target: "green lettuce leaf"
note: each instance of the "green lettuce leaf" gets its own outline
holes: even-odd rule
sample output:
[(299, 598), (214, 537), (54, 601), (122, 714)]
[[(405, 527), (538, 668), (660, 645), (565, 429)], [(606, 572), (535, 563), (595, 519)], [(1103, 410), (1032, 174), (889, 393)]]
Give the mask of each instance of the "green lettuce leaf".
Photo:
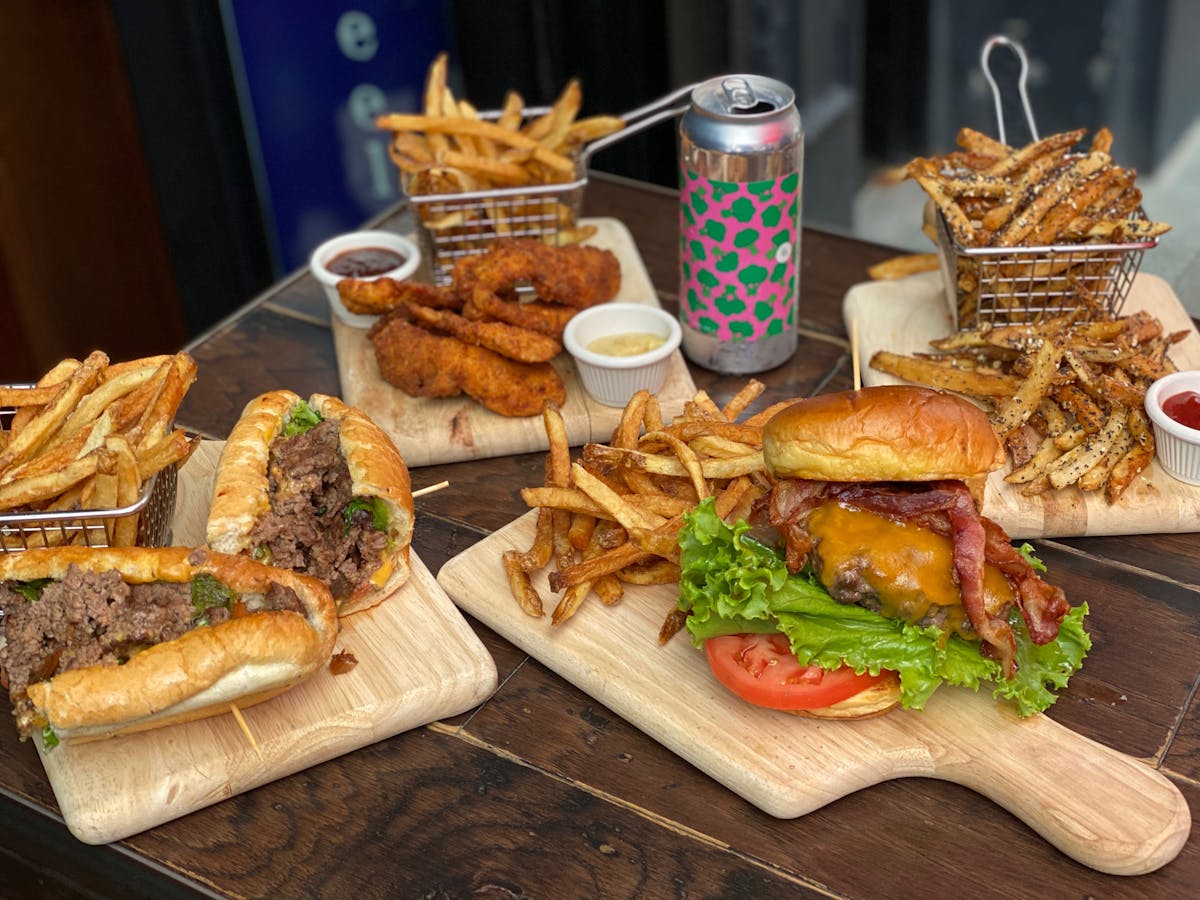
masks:
[(1017, 610), (1010, 619), (1017, 637), (1019, 673), (1011, 680), (1003, 679), (999, 664), (978, 654), (978, 645), (935, 627), (921, 627), (885, 617), (864, 607), (836, 602), (809, 572), (790, 575), (783, 558), (773, 549), (750, 537), (745, 521), (730, 526), (717, 516), (711, 498), (685, 516), (685, 526), (680, 530), (681, 564), (679, 608), (689, 612), (686, 625), (696, 647), (714, 636), (747, 632), (783, 632), (800, 662), (834, 669), (846, 664), (857, 672), (891, 670), (899, 673), (903, 707), (920, 709), (941, 683), (975, 689), (991, 681), (995, 697), (1012, 702), (1022, 716), (1046, 709), (1085, 657), (1091, 643), (1082, 625), (1086, 604), (1073, 608), (1060, 625), (1060, 638), (1046, 645), (1034, 645)]
[(282, 437), (291, 437), (303, 434), (324, 420), (320, 413), (312, 408), (306, 401), (300, 400), (290, 411), (282, 431)]

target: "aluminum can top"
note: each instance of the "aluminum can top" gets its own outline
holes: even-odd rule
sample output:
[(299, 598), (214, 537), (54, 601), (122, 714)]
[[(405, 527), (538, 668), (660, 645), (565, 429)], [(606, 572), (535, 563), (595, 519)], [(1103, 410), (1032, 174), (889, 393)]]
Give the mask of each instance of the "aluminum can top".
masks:
[(800, 131), (799, 115), (796, 110), (794, 90), (782, 82), (763, 76), (748, 74), (718, 76), (695, 87), (691, 96), (692, 104), (681, 123), (681, 128), (696, 146), (725, 150), (732, 153), (749, 153), (792, 142)]

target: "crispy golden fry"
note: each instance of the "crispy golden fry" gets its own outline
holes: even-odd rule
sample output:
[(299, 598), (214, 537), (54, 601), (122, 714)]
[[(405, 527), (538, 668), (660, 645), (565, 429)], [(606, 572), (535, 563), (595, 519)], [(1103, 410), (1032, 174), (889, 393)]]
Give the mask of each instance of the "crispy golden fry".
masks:
[(939, 256), (935, 253), (918, 253), (895, 256), (867, 268), (869, 277), (874, 280), (893, 280), (910, 276), (918, 273), (937, 270), (939, 263)]
[(515, 550), (507, 550), (502, 555), (502, 564), (506, 574), (512, 594), (518, 601), (522, 609), (530, 616), (539, 617), (543, 616), (543, 606), (541, 598), (533, 587), (528, 575), (523, 559), (525, 555)]
[[(569, 81), (546, 112), (526, 118), (525, 99), (516, 91), (507, 91), (501, 108), (493, 114), (480, 114), (466, 98), (456, 98), (446, 83), (448, 62), (445, 53), (437, 55), (428, 69), (420, 113), (389, 113), (376, 118), (377, 127), (392, 132), (387, 151), (399, 171), (401, 188), (410, 196), (421, 197), (571, 182), (580, 176), (578, 163), (585, 145), (625, 128), (622, 118), (606, 114), (578, 119), (583, 95), (578, 79)], [(595, 233), (595, 226), (577, 225), (577, 203), (557, 202), (558, 227), (540, 227), (531, 235), (528, 223), (544, 221), (548, 205), (556, 200), (539, 195), (526, 198), (509, 196), (463, 201), (450, 197), (438, 210), (434, 204), (420, 203), (417, 208), (423, 224), (459, 250), (483, 250), (495, 236), (530, 235), (560, 246), (578, 242)]]
[[(107, 437), (104, 445), (113, 455), (115, 462), (116, 508), (124, 508), (136, 503), (140, 493), (142, 480), (136, 458), (128, 440), (124, 436), (116, 435)], [(109, 546), (135, 546), (137, 539), (138, 515), (125, 515), (107, 521)]]
[[(679, 580), (679, 565), (666, 558), (658, 558), (641, 563), (630, 565), (619, 571), (616, 576), (621, 581), (632, 584), (644, 585), (665, 584), (673, 583)], [(676, 547), (676, 558), (679, 553)]]
[[(589, 443), (584, 446), (584, 460), (586, 464), (607, 467), (625, 467), (654, 474), (683, 478), (689, 477), (688, 469), (675, 457)], [(706, 479), (729, 479), (754, 472), (762, 472), (765, 466), (761, 450), (755, 449), (746, 455), (729, 458), (706, 458), (699, 461), (700, 475)]]
[(543, 165), (552, 172), (569, 178), (575, 174), (575, 164), (570, 158), (548, 149), (536, 140), (520, 132), (511, 131), (493, 122), (459, 116), (449, 117), (436, 117), (427, 115), (392, 113), (379, 116), (376, 120), (376, 125), (385, 130), (423, 132), (428, 138), (438, 135), (479, 137), (486, 138), (497, 143), (531, 151), (531, 159)]
[(908, 357), (886, 351), (877, 351), (869, 362), (870, 367), (906, 380), (938, 388), (976, 396), (1004, 397), (1011, 395), (1019, 385), (1019, 378), (989, 370), (966, 370), (955, 364), (922, 357)]
[(1175, 368), (1166, 353), (1176, 337), (1164, 334), (1163, 324), (1143, 310), (1120, 318), (1107, 313), (1099, 321), (1078, 321), (1075, 314), (1031, 324), (972, 329), (931, 342), (940, 352), (932, 358), (884, 356), (888, 371), (932, 378), (911, 377), (907, 380), (938, 386), (932, 379), (948, 368), (965, 367), (1010, 381), (1010, 391), (985, 392), (981, 383), (960, 391), (993, 408), (991, 418), (1013, 464), (1005, 479), (1026, 495), (1076, 486), (1087, 491), (1102, 491), (1108, 503), (1116, 502), (1154, 456), (1154, 440), (1143, 409), (1145, 390), (1155, 378)]
[[(551, 590), (563, 593), (550, 619), (555, 626), (569, 620), (593, 592), (608, 606), (623, 597), (622, 582), (643, 585), (675, 582), (678, 578), (678, 533), (685, 515), (702, 498), (713, 495), (718, 516), (746, 518), (752, 505), (764, 495), (768, 485), (761, 449), (762, 427), (768, 415), (787, 404), (776, 404), (740, 422), (736, 421), (765, 390), (761, 382), (750, 381), (721, 408), (701, 390), (673, 422), (664, 422), (656, 397), (641, 391), (628, 401), (608, 445), (591, 443), (584, 446), (580, 461), (570, 463), (566, 485), (550, 485), (550, 471), (560, 471), (567, 439), (555, 435), (560, 423), (549, 410), (544, 422), (550, 435), (546, 485), (522, 489), (523, 500), (538, 511), (538, 531), (551, 516), (563, 517), (561, 555), (547, 576)], [(514, 553), (506, 566), (514, 598), (526, 609), (533, 608), (527, 574), (548, 564), (551, 554), (530, 568), (524, 554)], [(523, 579), (510, 573), (513, 566), (520, 567)]]
[[(955, 293), (955, 309), (959, 327), (969, 327), (979, 321), (1026, 321), (1047, 315), (1046, 309), (1076, 306), (1088, 315), (1113, 309), (1114, 284), (1110, 277), (1123, 258), (1122, 251), (1076, 251), (1072, 245), (1152, 243), (1170, 227), (1164, 223), (1145, 221), (1134, 171), (1115, 164), (1110, 156), (1114, 137), (1108, 129), (1099, 129), (1088, 144), (1081, 144), (1085, 129), (1060, 132), (1019, 148), (1008, 148), (966, 128), (959, 133), (959, 145), (965, 148), (931, 158), (918, 157), (907, 164), (906, 171), (930, 196), (923, 228), (952, 260), (950, 277)], [(1015, 248), (1011, 254), (971, 254), (975, 248)], [(943, 246), (943, 232), (957, 247)], [(938, 214), (946, 228), (937, 229)]]
[(637, 528), (652, 530), (663, 523), (662, 517), (639, 508), (628, 501), (578, 463), (572, 463), (571, 472), (573, 482), (607, 512), (610, 517), (621, 523), (626, 529)]
[[(49, 401), (37, 406), (22, 405), (11, 418), (0, 460), (0, 508), (24, 512), (122, 509), (134, 505), (146, 487), (148, 479), (164, 467), (184, 461), (199, 442), (179, 430), (167, 433), (178, 407), (195, 376), (195, 362), (186, 354), (153, 356), (111, 364), (104, 353), (96, 351), (82, 361), (65, 359), (39, 380), (39, 392)], [(104, 537), (89, 536), (89, 544), (101, 540), (112, 546), (132, 545), (137, 542), (139, 513), (103, 517)], [(83, 538), (75, 522), (23, 532), (26, 546), (57, 546)]]
[(581, 243), (598, 233), (598, 226), (591, 224), (560, 227), (555, 236), (547, 235), (545, 239), (547, 243), (551, 243), (556, 246), (563, 246)]
[(51, 472), (13, 480), (0, 486), (0, 510), (15, 510), (54, 497), (98, 472), (110, 474), (115, 470), (115, 461), (110, 453), (103, 448), (98, 448), (82, 458), (74, 460), (61, 468)]
[(94, 387), (98, 380), (101, 369), (108, 364), (108, 357), (100, 351), (95, 351), (71, 374), (58, 394), (26, 424), (18, 429), (14, 426), (12, 430), (12, 436), (6, 448), (0, 454), (0, 472), (29, 458), (65, 423), (67, 417), (82, 397)]
[(969, 127), (961, 127), (957, 135), (956, 143), (965, 150), (984, 156), (996, 158), (1006, 157), (1012, 153), (1012, 148), (1003, 143)]
[(60, 383), (36, 386), (12, 386), (0, 385), (0, 407), (14, 407), (43, 406), (55, 399), (62, 389)]
[(992, 421), (994, 430), (1002, 438), (1030, 417), (1054, 382), (1059, 362), (1063, 352), (1061, 344), (1055, 340), (1044, 340), (1030, 356), (1029, 372), (1019, 386), (1006, 401)]
[(683, 629), (687, 617), (687, 613), (677, 607), (672, 607), (665, 618), (659, 633), (658, 640), (660, 644), (666, 644), (678, 633)]

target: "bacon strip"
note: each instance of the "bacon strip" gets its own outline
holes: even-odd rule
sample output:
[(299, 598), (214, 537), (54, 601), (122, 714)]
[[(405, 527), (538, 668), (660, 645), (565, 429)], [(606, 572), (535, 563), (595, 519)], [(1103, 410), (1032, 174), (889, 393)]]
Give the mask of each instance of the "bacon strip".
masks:
[(947, 513), (953, 531), (954, 563), (962, 602), (973, 627), (984, 643), (994, 651), (1006, 678), (1012, 678), (1016, 671), (1016, 641), (1010, 625), (1005, 619), (989, 614), (985, 608), (983, 584), (986, 546), (985, 529), (980, 516), (964, 486)]

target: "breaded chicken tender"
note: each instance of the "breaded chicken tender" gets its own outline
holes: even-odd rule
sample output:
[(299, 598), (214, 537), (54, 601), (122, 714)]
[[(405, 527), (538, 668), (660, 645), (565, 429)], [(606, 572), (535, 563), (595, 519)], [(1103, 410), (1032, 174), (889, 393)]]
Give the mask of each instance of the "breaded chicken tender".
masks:
[(368, 333), (384, 380), (413, 396), (430, 397), (448, 397), (466, 393), (490, 410), (504, 416), (528, 416), (540, 414), (544, 400), (565, 403), (566, 389), (560, 376), (550, 363), (524, 363), (509, 359), (489, 349), (448, 336), (437, 334), (409, 322), (398, 311), (373, 325)]
[(553, 247), (533, 238), (512, 238), (495, 241), (484, 254), (459, 260), (451, 278), (461, 294), (468, 296), (476, 288), (484, 288), (498, 295), (508, 294), (519, 283), (530, 283), (539, 300), (580, 309), (613, 299), (619, 288), (621, 277), (619, 261), (611, 251), (584, 245)]

